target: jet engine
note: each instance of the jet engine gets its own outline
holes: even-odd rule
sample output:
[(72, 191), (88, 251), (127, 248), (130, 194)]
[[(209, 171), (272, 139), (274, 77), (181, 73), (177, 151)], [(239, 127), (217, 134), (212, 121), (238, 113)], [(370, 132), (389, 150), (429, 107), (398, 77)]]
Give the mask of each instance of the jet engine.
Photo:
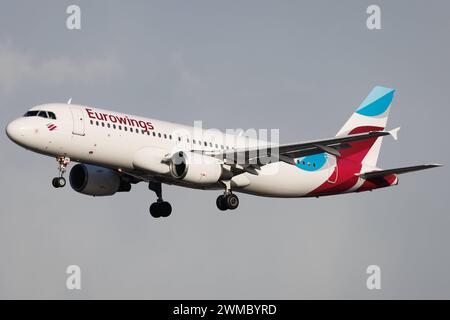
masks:
[(222, 165), (220, 163), (218, 159), (200, 154), (189, 152), (179, 151), (172, 155), (170, 162), (170, 172), (173, 177), (177, 179), (196, 184), (210, 184), (218, 182), (223, 173)]
[(113, 195), (117, 192), (127, 192), (131, 190), (131, 184), (128, 182), (123, 180), (117, 172), (113, 170), (98, 166), (85, 164), (76, 164), (71, 170), (69, 179), (71, 187), (76, 191), (85, 195), (98, 196), (108, 196)]

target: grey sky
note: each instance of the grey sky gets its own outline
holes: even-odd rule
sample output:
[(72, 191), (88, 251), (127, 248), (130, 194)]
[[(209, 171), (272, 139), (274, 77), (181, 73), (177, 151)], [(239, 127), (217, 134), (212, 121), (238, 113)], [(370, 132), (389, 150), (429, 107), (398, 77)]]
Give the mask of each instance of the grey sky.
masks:
[[(75, 193), (69, 188), (54, 191), (50, 182), (57, 172), (55, 160), (25, 151), (0, 134), (0, 165), (2, 207), (0, 217), (0, 298), (288, 298), (450, 298), (450, 254), (448, 249), (450, 222), (448, 210), (449, 152), (448, 147), (450, 27), (448, 1), (139, 1), (77, 1), (82, 11), (82, 30), (69, 32), (65, 26), (67, 1), (3, 1), (0, 13), (0, 114), (2, 127), (34, 105), (73, 98), (74, 102), (188, 124), (201, 119), (208, 128), (280, 128), (281, 143), (333, 136), (375, 84), (397, 88), (388, 127), (402, 126), (399, 142), (385, 138), (378, 163), (384, 168), (431, 162), (447, 163), (447, 167), (402, 176), (397, 187), (366, 193), (315, 199), (274, 199), (240, 195), (240, 208), (231, 214), (218, 212), (214, 203), (218, 192), (204, 192), (167, 186), (163, 191), (175, 210), (169, 219), (155, 220), (147, 212), (155, 197), (142, 183), (129, 193), (95, 199)], [(65, 268), (72, 263), (82, 267), (82, 291), (76, 292), (65, 290)], [(366, 27), (366, 6), (375, 2), (382, 7), (382, 31), (369, 31)], [(382, 291), (367, 291), (365, 270), (372, 263), (382, 267)]]

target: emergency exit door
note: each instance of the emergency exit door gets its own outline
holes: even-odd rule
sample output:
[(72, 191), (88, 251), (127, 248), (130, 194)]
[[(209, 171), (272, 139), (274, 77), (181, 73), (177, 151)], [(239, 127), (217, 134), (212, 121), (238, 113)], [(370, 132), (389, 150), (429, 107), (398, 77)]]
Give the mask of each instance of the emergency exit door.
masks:
[(85, 135), (85, 131), (84, 116), (83, 111), (80, 107), (74, 106), (70, 106), (71, 114), (72, 112), (73, 124), (73, 134), (83, 136)]

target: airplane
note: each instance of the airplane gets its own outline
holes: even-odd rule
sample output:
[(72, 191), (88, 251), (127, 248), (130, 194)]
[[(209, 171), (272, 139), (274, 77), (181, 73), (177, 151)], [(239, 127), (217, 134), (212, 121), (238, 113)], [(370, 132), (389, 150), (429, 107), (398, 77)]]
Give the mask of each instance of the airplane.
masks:
[(237, 209), (239, 202), (236, 192), (268, 197), (292, 198), (303, 197), (317, 197), (367, 191), (397, 185), (399, 174), (441, 166), (440, 164), (428, 164), (383, 170), (376, 166), (383, 136), (391, 135), (396, 141), (399, 128), (385, 131), (387, 121), (395, 90), (377, 85), (351, 116), (335, 137), (303, 142), (280, 144), (241, 135), (205, 130), (179, 124), (125, 114), (72, 103), (54, 103), (38, 105), (7, 125), (6, 134), (16, 144), (34, 152), (56, 158), (60, 174), (51, 181), (55, 188), (62, 188), (67, 184), (64, 175), (71, 160), (78, 163), (71, 169), (69, 179), (71, 187), (77, 192), (92, 196), (110, 196), (118, 192), (128, 192), (135, 183), (146, 182), (158, 200), (150, 205), (150, 213), (154, 218), (167, 217), (173, 212), (170, 203), (162, 199), (162, 184), (170, 184), (190, 188), (206, 190), (225, 190), (215, 201), (220, 211)]

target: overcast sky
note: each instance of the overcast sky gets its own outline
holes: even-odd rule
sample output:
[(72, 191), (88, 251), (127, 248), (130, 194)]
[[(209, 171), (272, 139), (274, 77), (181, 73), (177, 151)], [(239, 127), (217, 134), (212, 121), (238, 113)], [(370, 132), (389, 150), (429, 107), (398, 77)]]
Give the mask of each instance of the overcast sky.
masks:
[[(78, 194), (69, 187), (55, 191), (50, 182), (57, 173), (56, 160), (26, 151), (0, 135), (0, 193), (2, 201), (0, 217), (0, 298), (187, 298), (251, 298), (260, 299), (345, 298), (450, 298), (450, 222), (448, 206), (449, 145), (450, 22), (448, 1), (364, 1), (76, 1), (81, 8), (81, 31), (66, 29), (66, 8), (72, 1), (2, 1), (0, 13), (0, 117), (2, 127), (34, 105), (49, 102), (66, 102), (70, 96), (74, 102), (191, 125), (196, 119), (213, 128), (279, 128), (281, 143), (333, 136), (376, 84), (397, 89), (387, 127), (402, 127), (399, 141), (385, 138), (378, 163), (384, 168), (433, 162), (445, 163), (447, 167), (401, 176), (397, 187), (371, 192), (315, 199), (272, 199), (240, 194), (240, 207), (234, 212), (219, 213), (214, 202), (219, 193), (164, 186), (165, 199), (172, 203), (173, 211), (171, 218), (154, 220), (147, 211), (156, 196), (140, 183), (131, 192), (105, 198), (94, 198)], [(78, 264), (82, 271), (82, 291), (68, 291), (65, 286), (67, 265)], [(366, 267), (373, 264), (381, 266), (383, 289), (370, 291), (366, 287)], [(372, 3), (380, 4), (382, 30), (369, 31), (366, 26), (366, 8)]]

